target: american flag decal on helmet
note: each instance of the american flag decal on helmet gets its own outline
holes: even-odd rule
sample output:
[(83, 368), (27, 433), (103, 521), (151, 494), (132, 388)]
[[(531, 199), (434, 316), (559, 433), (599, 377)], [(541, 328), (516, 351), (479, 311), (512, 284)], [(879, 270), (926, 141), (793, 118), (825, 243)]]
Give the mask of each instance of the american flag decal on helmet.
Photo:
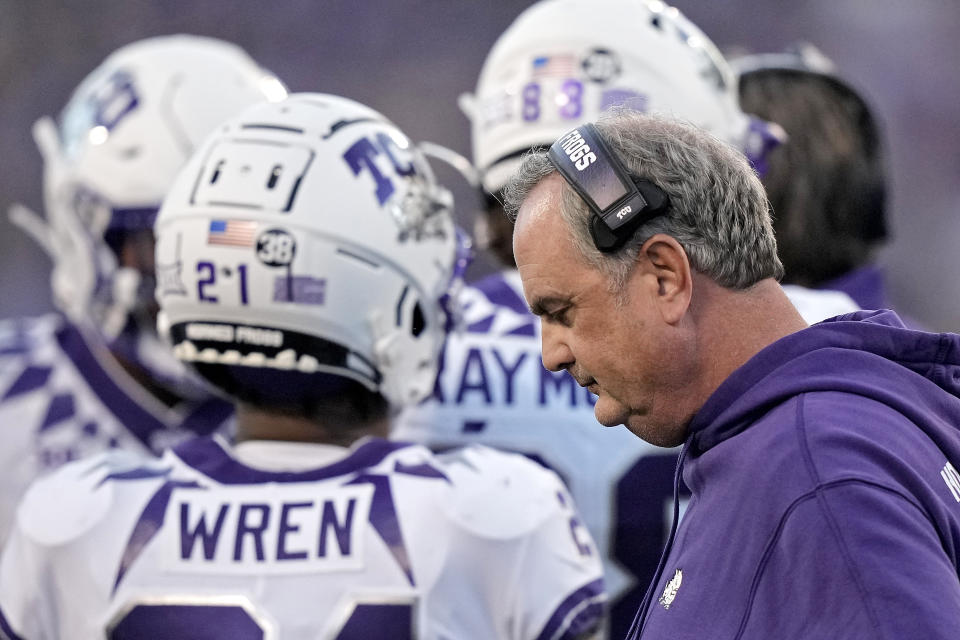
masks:
[(252, 247), (254, 243), (254, 238), (257, 228), (257, 222), (251, 221), (229, 220), (211, 220), (209, 226), (207, 245), (220, 245), (242, 247)]

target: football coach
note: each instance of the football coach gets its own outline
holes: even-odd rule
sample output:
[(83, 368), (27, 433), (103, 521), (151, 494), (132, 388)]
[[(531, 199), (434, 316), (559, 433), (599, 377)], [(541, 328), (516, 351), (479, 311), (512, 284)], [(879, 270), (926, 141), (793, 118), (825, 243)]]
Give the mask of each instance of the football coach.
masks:
[(960, 638), (960, 336), (909, 331), (892, 311), (860, 311), (807, 327), (778, 284), (782, 273), (763, 187), (743, 156), (706, 132), (666, 118), (620, 110), (595, 124), (581, 125), (556, 141), (547, 153), (529, 153), (505, 194), (507, 213), (515, 219), (514, 250), (528, 305), (541, 318), (544, 366), (565, 371), (598, 396), (596, 419), (608, 427), (622, 424), (643, 440), (669, 448), (683, 443), (677, 473), (693, 494), (680, 526), (675, 526), (629, 638), (853, 639)]

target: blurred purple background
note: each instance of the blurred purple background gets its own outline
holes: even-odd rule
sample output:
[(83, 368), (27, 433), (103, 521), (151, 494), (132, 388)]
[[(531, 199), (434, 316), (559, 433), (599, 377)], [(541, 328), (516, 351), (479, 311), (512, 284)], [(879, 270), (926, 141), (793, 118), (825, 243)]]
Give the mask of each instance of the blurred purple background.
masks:
[[(147, 36), (180, 32), (203, 34), (234, 41), (287, 82), (293, 91), (313, 90), (345, 95), (382, 111), (412, 137), (442, 143), (466, 155), (469, 151), (468, 123), (455, 104), (458, 94), (473, 88), (487, 50), (529, 1), (461, 2), (450, 0), (392, 0), (388, 2), (321, 0), (198, 2), (187, 0), (71, 0), (0, 0), (0, 318), (49, 311), (48, 260), (5, 216), (8, 205), (17, 201), (39, 208), (41, 163), (30, 136), (30, 125), (40, 115), (58, 113), (79, 81), (117, 47)], [(774, 51), (801, 39), (811, 42), (823, 50), (871, 101), (885, 127), (892, 182), (892, 243), (880, 256), (886, 266), (894, 301), (936, 330), (960, 330), (960, 80), (960, 3), (952, 0), (809, 0), (790, 3), (751, 0), (675, 0), (674, 4), (705, 31), (723, 51), (742, 46), (755, 51)], [(462, 185), (458, 190), (461, 218), (467, 221), (476, 202)], [(489, 268), (489, 261), (479, 260), (474, 276)]]

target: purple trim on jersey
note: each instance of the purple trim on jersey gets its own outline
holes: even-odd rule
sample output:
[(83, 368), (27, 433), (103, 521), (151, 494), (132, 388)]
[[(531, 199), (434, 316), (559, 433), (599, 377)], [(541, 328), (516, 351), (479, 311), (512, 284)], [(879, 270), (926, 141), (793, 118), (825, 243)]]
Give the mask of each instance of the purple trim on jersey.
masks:
[(361, 474), (345, 484), (352, 485), (369, 483), (375, 487), (370, 509), (369, 518), (370, 523), (380, 536), (409, 580), (411, 586), (415, 586), (411, 564), (404, 543), (392, 495), (389, 477), (384, 475), (372, 474)]
[(15, 633), (5, 617), (1, 608), (0, 610), (0, 632), (9, 640), (24, 640), (21, 636)]
[(127, 430), (149, 448), (154, 432), (167, 429), (166, 425), (127, 394), (101, 365), (78, 329), (70, 325), (65, 325), (56, 335), (58, 343), (65, 354), (69, 357), (80, 374), (86, 381), (89, 387)]
[(114, 594), (126, 573), (149, 543), (163, 527), (167, 506), (172, 495), (173, 490), (179, 488), (202, 488), (196, 481), (166, 481), (157, 491), (147, 503), (132, 531), (121, 559), (113, 590)]
[(485, 333), (489, 332), (495, 319), (495, 315), (491, 315), (481, 320), (473, 323), (467, 326), (466, 331), (472, 333)]
[(603, 579), (598, 579), (587, 584), (570, 594), (557, 608), (551, 616), (538, 636), (538, 640), (571, 640), (581, 637), (598, 628), (602, 621), (604, 612), (604, 604), (606, 600)]
[(181, 427), (198, 436), (209, 436), (232, 415), (234, 410), (232, 403), (216, 398), (211, 398), (200, 403), (189, 413), (181, 424)]
[(503, 335), (511, 336), (512, 335), (519, 336), (532, 337), (536, 337), (536, 330), (535, 326), (532, 322), (529, 324), (523, 325), (512, 330)]
[(124, 481), (129, 480), (135, 480), (162, 477), (167, 475), (171, 472), (171, 468), (159, 469), (152, 469), (148, 467), (140, 467), (131, 470), (109, 474), (98, 483), (98, 487), (109, 481), (114, 480)]
[(529, 308), (525, 301), (510, 285), (500, 274), (493, 274), (473, 284), (473, 287), (482, 292), (492, 303), (509, 308), (521, 314), (530, 314)]
[(48, 367), (26, 366), (20, 375), (8, 389), (3, 396), (3, 401), (14, 396), (32, 391), (45, 385), (52, 371), (52, 367)]
[(246, 466), (232, 457), (217, 441), (211, 438), (193, 438), (172, 449), (184, 463), (219, 483), (233, 485), (256, 484), (272, 482), (285, 483), (296, 483), (327, 479), (362, 470), (377, 464), (392, 452), (413, 445), (402, 442), (392, 442), (381, 439), (371, 439), (362, 444), (346, 457), (330, 465), (302, 472), (274, 472), (261, 470)]
[(395, 464), (394, 471), (399, 473), (427, 478), (442, 479), (451, 484), (452, 484), (447, 475), (435, 467), (426, 463), (411, 465), (404, 465), (401, 461), (397, 460)]
[(75, 415), (75, 404), (73, 395), (68, 393), (54, 395), (48, 406), (47, 412), (39, 428), (41, 432), (70, 418)]

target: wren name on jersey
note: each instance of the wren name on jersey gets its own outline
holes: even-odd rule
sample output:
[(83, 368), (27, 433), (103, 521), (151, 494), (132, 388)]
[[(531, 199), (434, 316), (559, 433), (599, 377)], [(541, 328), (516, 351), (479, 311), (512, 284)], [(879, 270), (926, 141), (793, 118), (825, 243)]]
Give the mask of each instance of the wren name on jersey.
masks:
[(304, 487), (301, 496), (266, 501), (244, 489), (223, 489), (214, 496), (205, 491), (188, 489), (177, 491), (168, 508), (168, 513), (178, 525), (166, 531), (169, 569), (191, 572), (311, 572), (344, 570), (360, 568), (363, 562), (363, 528), (369, 514), (373, 488), (369, 486), (347, 486), (327, 495), (318, 492), (316, 487)]

